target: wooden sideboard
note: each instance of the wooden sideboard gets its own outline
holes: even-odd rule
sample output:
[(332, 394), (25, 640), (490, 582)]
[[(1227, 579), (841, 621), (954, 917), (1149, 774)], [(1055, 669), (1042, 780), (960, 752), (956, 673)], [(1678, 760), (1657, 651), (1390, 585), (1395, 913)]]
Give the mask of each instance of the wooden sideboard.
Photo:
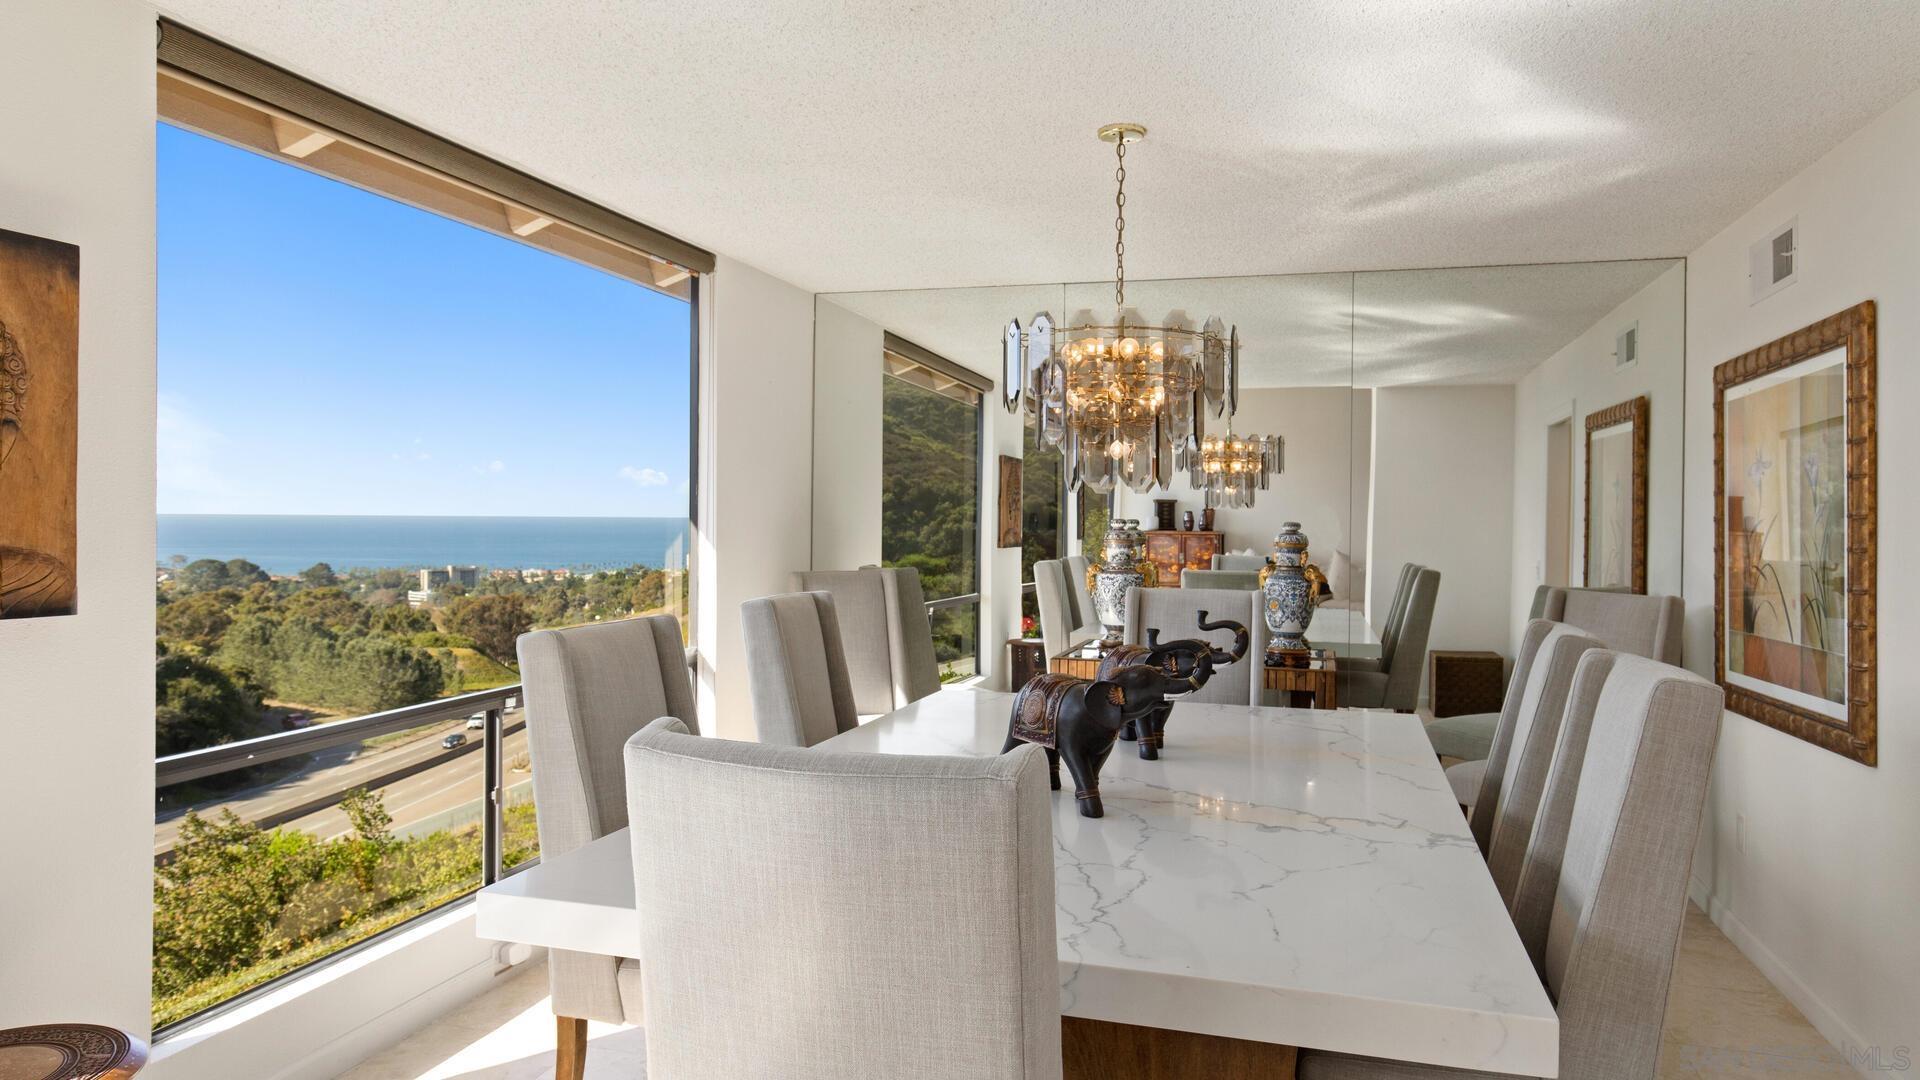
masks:
[(1182, 569), (1210, 569), (1212, 556), (1226, 551), (1224, 533), (1217, 532), (1152, 530), (1145, 533), (1148, 560), (1157, 567), (1159, 587), (1179, 587)]

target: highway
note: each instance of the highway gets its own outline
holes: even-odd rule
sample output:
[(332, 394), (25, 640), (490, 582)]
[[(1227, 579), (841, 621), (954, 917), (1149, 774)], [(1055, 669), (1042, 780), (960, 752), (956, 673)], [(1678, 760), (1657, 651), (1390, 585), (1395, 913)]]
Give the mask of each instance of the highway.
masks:
[[(476, 803), (481, 798), (485, 764), (483, 730), (467, 730), (462, 718), (424, 728), (417, 737), (372, 748), (356, 744), (316, 752), (306, 768), (221, 800), (192, 807), (207, 818), (227, 809), (249, 822), (307, 830), (325, 838), (346, 833), (349, 827), (336, 804), (340, 794), (365, 785), (382, 795), (396, 835), (407, 835), (410, 828), (429, 824), (466, 803)], [(504, 713), (506, 784), (511, 788), (527, 782), (528, 773), (512, 771), (512, 762), (528, 752), (522, 712), (516, 709)], [(157, 816), (154, 855), (160, 859), (173, 849), (184, 808)], [(440, 741), (450, 732), (463, 732), (469, 741), (459, 751), (444, 749)]]

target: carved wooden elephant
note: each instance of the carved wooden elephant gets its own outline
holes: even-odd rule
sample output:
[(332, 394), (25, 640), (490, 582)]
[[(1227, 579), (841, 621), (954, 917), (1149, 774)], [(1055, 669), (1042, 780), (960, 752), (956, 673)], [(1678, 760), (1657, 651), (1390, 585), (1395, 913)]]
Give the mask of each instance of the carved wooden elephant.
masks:
[[(1190, 684), (1192, 689), (1203, 687), (1215, 672), (1244, 658), (1250, 643), (1250, 633), (1244, 625), (1228, 620), (1208, 622), (1208, 611), (1197, 612), (1197, 627), (1204, 631), (1231, 629), (1235, 634), (1232, 649), (1220, 650), (1204, 639), (1184, 639), (1163, 643), (1158, 641), (1159, 629), (1147, 628), (1147, 646), (1123, 646), (1110, 652), (1102, 661), (1097, 677), (1106, 678), (1110, 664), (1144, 664), (1158, 668), (1170, 676)], [(1172, 702), (1164, 701), (1143, 720), (1123, 726), (1117, 738), (1138, 741), (1140, 758), (1155, 761), (1164, 742), (1165, 725), (1172, 709)], [(1116, 658), (1123, 652), (1129, 652), (1129, 658), (1116, 663)]]
[(1046, 747), (1053, 789), (1060, 789), (1058, 766), (1063, 759), (1074, 784), (1079, 814), (1090, 818), (1104, 816), (1098, 785), (1098, 775), (1122, 726), (1139, 721), (1164, 701), (1165, 696), (1193, 686), (1187, 679), (1175, 679), (1154, 666), (1134, 665), (1118, 668), (1107, 678), (1092, 680), (1052, 673), (1035, 676), (1016, 694), (1003, 753), (1027, 742)]

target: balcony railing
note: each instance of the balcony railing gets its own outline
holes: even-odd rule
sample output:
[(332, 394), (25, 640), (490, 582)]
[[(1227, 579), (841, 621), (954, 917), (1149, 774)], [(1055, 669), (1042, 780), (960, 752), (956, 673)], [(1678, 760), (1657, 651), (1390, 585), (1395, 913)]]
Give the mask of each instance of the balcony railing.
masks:
[[(276, 942), (265, 957), (233, 960), (232, 970), (179, 976), (173, 995), (156, 978), (155, 1021), (161, 1031), (220, 1012), (320, 963), (332, 962), (537, 860), (526, 837), (515, 850), (522, 856), (509, 867), (506, 846), (509, 784), (506, 741), (524, 730), (520, 685), (516, 684), (157, 758), (156, 863), (163, 876), (197, 872), (194, 866), (171, 867), (190, 835), (183, 830), (189, 811), (207, 815), (234, 809), (234, 819), (219, 818), (214, 828), (253, 839), (284, 863), (284, 846), (270, 839), (285, 825), (296, 846), (322, 847), (340, 835), (359, 845), (334, 858), (365, 859), (356, 893), (350, 876), (283, 887), (283, 906), (267, 918)], [(359, 801), (351, 809), (343, 802), (355, 790), (426, 792), (396, 814), (381, 804), (378, 840), (355, 833), (368, 827)], [(479, 779), (479, 873), (472, 872), (473, 780)], [(444, 879), (429, 888), (403, 879), (421, 863), (436, 866)], [(190, 910), (184, 915), (160, 915), (156, 921), (156, 965), (161, 963), (163, 919), (205, 917)], [(372, 903), (372, 911), (330, 923), (340, 909)], [(258, 769), (237, 786), (231, 773)], [(372, 861), (398, 851), (392, 867)], [(465, 863), (466, 871), (446, 871), (448, 860)], [(214, 877), (238, 856), (222, 856)], [(469, 762), (473, 754), (481, 755), (477, 778)], [(273, 769), (304, 757), (297, 769)], [(478, 718), (478, 728), (450, 723)], [(405, 845), (422, 845), (417, 860)]]

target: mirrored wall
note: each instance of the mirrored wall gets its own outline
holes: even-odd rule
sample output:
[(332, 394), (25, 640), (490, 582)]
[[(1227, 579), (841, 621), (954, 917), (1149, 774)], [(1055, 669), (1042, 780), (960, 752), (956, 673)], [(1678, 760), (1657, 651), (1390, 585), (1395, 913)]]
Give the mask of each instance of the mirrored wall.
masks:
[[(1332, 591), (1316, 611), (1309, 638), (1346, 656), (1376, 655), (1403, 564), (1419, 563), (1442, 573), (1428, 648), (1511, 654), (1542, 583), (1679, 593), (1685, 266), (1679, 259), (1601, 263), (1127, 282), (1128, 318), (1198, 328), (1214, 315), (1238, 332), (1237, 403), (1228, 416), (1205, 416), (1208, 433), (1280, 437), (1282, 466), (1247, 506), (1213, 505), (1211, 550), (1266, 554), (1284, 522), (1298, 522)], [(1003, 644), (1034, 609), (1020, 595), (1034, 559), (1051, 554), (1027, 543), (1005, 546), (996, 527), (1000, 458), (1058, 453), (1032, 431), (1029, 411), (1004, 393), (1007, 324), (1113, 322), (1111, 282), (829, 294), (817, 299), (814, 566), (828, 570), (898, 557), (903, 540), (938, 526), (955, 468), (927, 466), (928, 445), (910, 446), (885, 421), (888, 334), (995, 381), (981, 406), (979, 440), (954, 451), (978, 453), (979, 657), (995, 684), (1005, 682)], [(1062, 553), (1092, 550), (1109, 515), (1158, 526), (1169, 499), (1173, 531), (1204, 526), (1208, 499), (1178, 468), (1164, 489), (1057, 490), (1059, 525), (1043, 542)], [(1023, 491), (1026, 521), (1047, 520), (1043, 494)], [(1026, 468), (1022, 475), (1047, 479), (1074, 473)]]

